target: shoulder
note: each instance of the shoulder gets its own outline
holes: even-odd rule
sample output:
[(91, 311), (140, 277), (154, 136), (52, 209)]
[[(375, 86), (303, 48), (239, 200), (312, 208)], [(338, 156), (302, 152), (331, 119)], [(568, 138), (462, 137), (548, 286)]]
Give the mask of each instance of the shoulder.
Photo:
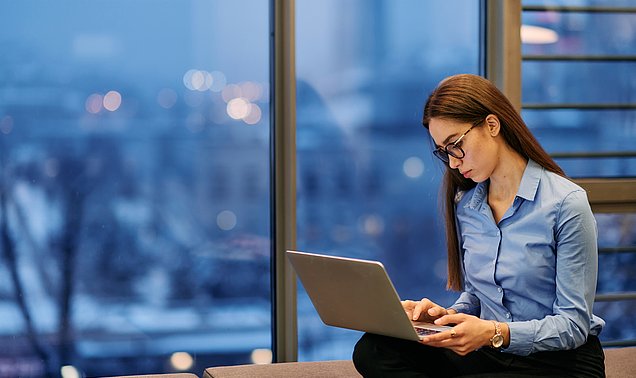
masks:
[(563, 201), (569, 198), (583, 198), (587, 203), (587, 195), (585, 190), (580, 186), (571, 180), (558, 174), (545, 170), (544, 170), (542, 179), (540, 185), (541, 190), (547, 193), (543, 194), (549, 194), (549, 196), (558, 200)]
[(593, 215), (586, 191), (580, 186), (571, 180), (552, 172), (545, 171), (545, 184), (542, 179), (543, 197), (552, 197), (555, 203), (558, 213), (558, 218), (561, 222), (574, 217), (578, 218), (580, 217), (593, 219)]

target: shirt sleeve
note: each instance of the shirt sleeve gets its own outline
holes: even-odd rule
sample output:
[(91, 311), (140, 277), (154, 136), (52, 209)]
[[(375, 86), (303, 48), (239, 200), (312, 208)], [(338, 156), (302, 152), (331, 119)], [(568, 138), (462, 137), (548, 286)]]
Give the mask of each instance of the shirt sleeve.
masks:
[[(464, 275), (464, 290), (454, 304), (449, 308), (453, 309), (459, 313), (463, 313), (476, 316), (480, 316), (481, 307), (481, 303), (478, 297), (472, 293), (473, 291), (471, 286)], [(458, 243), (460, 246), (463, 244), (460, 223), (455, 223), (458, 231)], [(465, 192), (459, 192), (454, 201), (459, 202), (463, 197)]]
[(478, 316), (480, 315), (480, 302), (478, 297), (468, 292), (464, 291), (457, 300), (450, 308), (453, 309), (459, 313), (463, 313)]
[(508, 323), (510, 330), (510, 344), (506, 351), (514, 354), (527, 355), (534, 352), (543, 351), (573, 349), (582, 345), (586, 342), (590, 329), (592, 310), (596, 288), (598, 259), (596, 223), (584, 191), (579, 190), (571, 193), (562, 201), (555, 230), (556, 266), (556, 298), (553, 304), (553, 314), (542, 319)]

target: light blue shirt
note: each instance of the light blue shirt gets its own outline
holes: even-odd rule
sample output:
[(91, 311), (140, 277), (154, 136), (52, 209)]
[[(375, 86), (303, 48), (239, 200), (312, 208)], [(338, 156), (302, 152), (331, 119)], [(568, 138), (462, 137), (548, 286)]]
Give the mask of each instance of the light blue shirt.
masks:
[(597, 278), (598, 253), (596, 224), (585, 191), (569, 180), (546, 170), (530, 159), (524, 172), (518, 192), (512, 205), (497, 224), (487, 201), (489, 181), (481, 182), (474, 188), (457, 196), (457, 217), (464, 272), (464, 291), (452, 307), (459, 312), (475, 315), (481, 318), (506, 322), (510, 329), (510, 345), (504, 351), (519, 355), (527, 355), (534, 352), (577, 348), (586, 342), (588, 335), (598, 335), (605, 323), (602, 319), (592, 314)]

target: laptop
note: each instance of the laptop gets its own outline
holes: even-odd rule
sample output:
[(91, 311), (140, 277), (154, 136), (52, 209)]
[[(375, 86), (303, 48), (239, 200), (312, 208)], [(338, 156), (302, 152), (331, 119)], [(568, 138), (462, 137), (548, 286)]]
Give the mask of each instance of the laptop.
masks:
[(380, 262), (289, 250), (286, 253), (320, 318), (327, 325), (404, 339), (418, 341), (426, 335), (443, 331), (452, 328), (447, 326), (440, 326), (430, 323), (411, 321), (403, 308), (399, 297), (384, 267)]

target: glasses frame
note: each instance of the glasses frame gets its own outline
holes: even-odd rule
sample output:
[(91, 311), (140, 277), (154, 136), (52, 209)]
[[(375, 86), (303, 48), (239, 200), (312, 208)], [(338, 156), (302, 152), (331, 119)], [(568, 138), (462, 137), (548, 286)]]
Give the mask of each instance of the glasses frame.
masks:
[[(466, 135), (475, 127), (481, 124), (485, 120), (482, 120), (475, 123), (467, 130), (454, 141), (449, 143), (442, 147), (438, 147), (432, 151), (433, 155), (435, 156), (445, 163), (449, 163), (450, 159), (449, 156), (458, 159), (463, 159), (465, 156), (465, 151), (459, 146), (456, 145), (461, 142)], [(455, 153), (450, 149), (455, 149), (459, 150), (460, 154)]]

